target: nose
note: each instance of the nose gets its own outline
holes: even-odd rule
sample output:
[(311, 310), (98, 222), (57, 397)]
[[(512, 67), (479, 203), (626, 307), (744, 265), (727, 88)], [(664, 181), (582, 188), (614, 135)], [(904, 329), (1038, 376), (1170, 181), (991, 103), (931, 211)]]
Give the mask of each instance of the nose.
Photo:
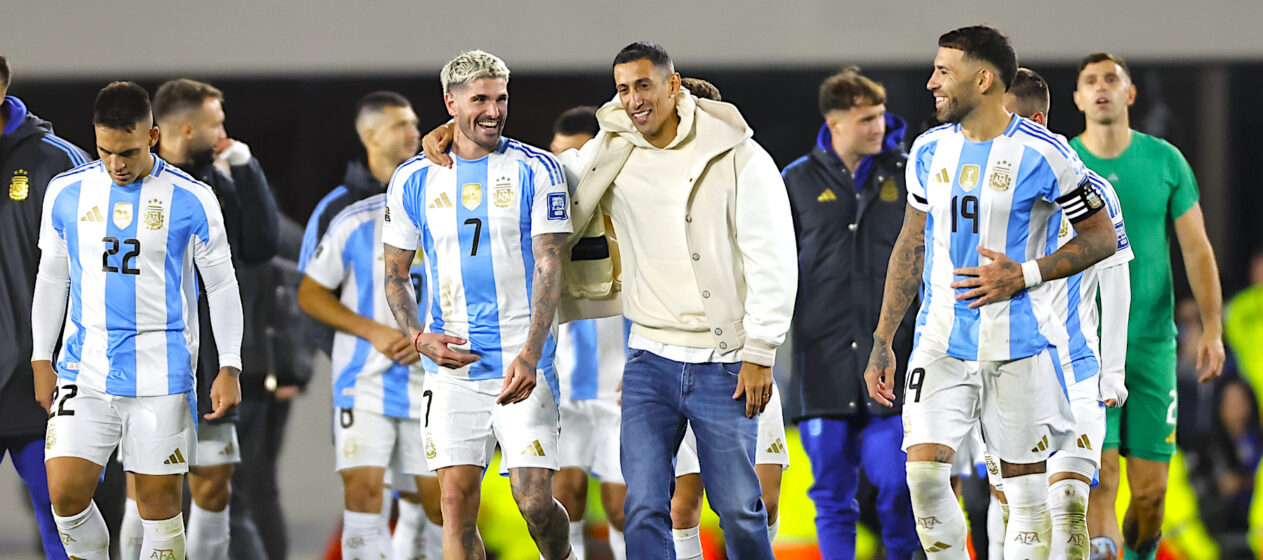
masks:
[(116, 155), (107, 156), (106, 161), (107, 165), (111, 171), (122, 171), (126, 166), (126, 165), (122, 158)]
[(933, 91), (937, 89), (938, 85), (933, 74), (927, 81), (926, 86), (926, 90)]
[(499, 105), (495, 103), (492, 103), (486, 112), (486, 116), (490, 118), (497, 118), (501, 116), (501, 111)]

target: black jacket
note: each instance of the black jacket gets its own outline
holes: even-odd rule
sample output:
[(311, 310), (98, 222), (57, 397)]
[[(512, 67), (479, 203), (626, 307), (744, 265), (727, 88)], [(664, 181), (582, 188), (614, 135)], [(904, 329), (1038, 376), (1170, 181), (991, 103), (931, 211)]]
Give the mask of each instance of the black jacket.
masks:
[[(246, 383), (248, 377), (266, 375), (263, 361), (265, 337), (257, 331), (260, 324), (259, 309), (262, 302), (258, 301), (260, 290), (251, 289), (251, 284), (260, 280), (255, 266), (268, 262), (277, 251), (279, 213), (267, 180), (258, 161), (252, 158), (245, 164), (231, 167), (228, 174), (210, 163), (181, 166), (186, 172), (213, 188), (222, 209), (226, 233), (241, 290), (243, 313), (242, 366), (242, 384)], [(199, 294), (199, 345), (197, 383), (199, 415), (213, 410), (209, 397), (209, 390), (219, 371), (217, 347), (214, 340), (207, 298), (204, 292)], [(230, 415), (222, 421), (232, 421), (235, 417)]]
[(5, 241), (4, 259), (0, 259), (0, 333), (5, 333), (0, 339), (0, 436), (40, 436), (44, 431), (46, 414), (34, 399), (33, 378), (30, 363), (32, 350), (31, 317), (32, 299), (39, 260), (38, 240), (44, 195), (48, 182), (56, 175), (91, 160), (85, 152), (53, 134), (52, 125), (30, 113), (19, 99), (7, 96), (0, 107), (8, 120), (0, 139), (0, 179), (7, 188), (7, 196), (0, 195), (0, 234)]
[(897, 357), (896, 404), (891, 409), (869, 398), (863, 376), (872, 345), (872, 335), (879, 318), (888, 261), (903, 222), (906, 199), (905, 174), (906, 154), (900, 144), (907, 125), (896, 116), (887, 113), (887, 133), (881, 154), (864, 158), (854, 178), (831, 148), (831, 136), (827, 125), (820, 130), (816, 147), (782, 171), (794, 218), (799, 260), (799, 284), (793, 324), (793, 375), (791, 379), (790, 417), (794, 422), (817, 417), (846, 418), (865, 412), (882, 416), (900, 413), (906, 363), (910, 349), (917, 304), (913, 302), (892, 343)]

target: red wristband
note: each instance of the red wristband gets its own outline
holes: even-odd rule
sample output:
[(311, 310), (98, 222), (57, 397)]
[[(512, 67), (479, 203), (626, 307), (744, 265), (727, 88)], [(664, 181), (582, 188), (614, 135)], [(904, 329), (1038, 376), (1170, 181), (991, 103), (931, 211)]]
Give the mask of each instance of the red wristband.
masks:
[(419, 339), (420, 337), (423, 333), (423, 331), (418, 331), (418, 332), (414, 338), (414, 351), (420, 353), (418, 346)]

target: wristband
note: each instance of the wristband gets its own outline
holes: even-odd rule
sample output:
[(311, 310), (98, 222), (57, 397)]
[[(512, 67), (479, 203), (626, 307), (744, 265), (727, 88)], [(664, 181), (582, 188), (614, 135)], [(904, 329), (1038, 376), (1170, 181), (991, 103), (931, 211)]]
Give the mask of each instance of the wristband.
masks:
[(1025, 262), (1021, 265), (1025, 286), (1028, 289), (1038, 286), (1043, 282), (1042, 276), (1037, 261), (1032, 260)]
[(414, 351), (421, 353), (421, 352), (418, 347), (419, 339), (420, 337), (423, 333), (423, 331), (418, 331), (414, 338)]

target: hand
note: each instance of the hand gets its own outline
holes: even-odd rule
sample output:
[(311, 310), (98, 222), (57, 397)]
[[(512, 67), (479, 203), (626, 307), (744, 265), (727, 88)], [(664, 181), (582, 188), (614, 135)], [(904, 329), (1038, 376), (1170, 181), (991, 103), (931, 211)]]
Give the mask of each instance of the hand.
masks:
[(31, 362), (34, 373), (34, 395), (35, 399), (46, 411), (51, 413), (51, 409), (53, 404), (53, 395), (57, 386), (57, 375), (52, 366), (51, 361), (45, 360)]
[(1199, 382), (1204, 383), (1211, 381), (1221, 374), (1225, 361), (1225, 350), (1220, 333), (1208, 329), (1203, 331), (1202, 335), (1199, 341), (1196, 368), (1202, 372), (1199, 378)]
[(423, 152), (427, 159), (436, 164), (448, 168), (452, 167), (452, 161), (448, 154), (454, 135), (452, 122), (448, 122), (427, 133), (422, 139)]
[(241, 402), (241, 391), (239, 382), (237, 378), (240, 372), (237, 368), (222, 367), (219, 372), (210, 389), (210, 398), (213, 411), (203, 416), (208, 420), (213, 420), (223, 417), (231, 407), (235, 406)]
[(414, 350), (428, 357), (438, 365), (451, 369), (458, 369), (479, 360), (480, 356), (451, 349), (448, 345), (462, 345), (467, 344), (468, 340), (440, 333), (422, 333), (414, 337)]
[(529, 397), (536, 385), (536, 367), (538, 360), (529, 359), (524, 352), (517, 355), (511, 364), (500, 395), (497, 400), (497, 404), (505, 405), (523, 401)]
[(772, 396), (773, 377), (770, 367), (762, 366), (744, 361), (738, 374), (738, 379), (736, 389), (732, 397), (735, 401), (744, 395), (746, 399), (746, 417), (753, 418), (764, 411)]
[(399, 331), (378, 323), (374, 323), (367, 338), (377, 351), (400, 365), (410, 365), (419, 361), (420, 356), (416, 350), (412, 348), (412, 341)]
[(247, 164), (251, 157), (251, 152), (247, 144), (230, 138), (222, 138), (214, 144), (214, 150), (216, 157), (222, 160), (230, 166), (235, 166)]
[(1102, 371), (1099, 383), (1099, 389), (1102, 401), (1108, 408), (1117, 408), (1123, 406), (1127, 398), (1129, 393), (1125, 385), (1125, 376), (1118, 374), (1107, 374)]
[(893, 407), (893, 403), (896, 397), (894, 391), (895, 369), (896, 357), (889, 343), (875, 336), (874, 342), (864, 377), (870, 397), (888, 407)]
[(286, 385), (277, 387), (273, 393), (274, 400), (278, 402), (284, 402), (292, 400), (298, 396), (303, 392), (302, 388), (296, 385)]
[(975, 288), (956, 297), (957, 301), (975, 299), (968, 307), (977, 308), (989, 303), (1007, 300), (1015, 293), (1025, 287), (1025, 281), (1020, 264), (1001, 253), (978, 247), (979, 254), (991, 260), (989, 264), (983, 266), (959, 268), (953, 271), (955, 275), (973, 277), (952, 282), (950, 288)]

